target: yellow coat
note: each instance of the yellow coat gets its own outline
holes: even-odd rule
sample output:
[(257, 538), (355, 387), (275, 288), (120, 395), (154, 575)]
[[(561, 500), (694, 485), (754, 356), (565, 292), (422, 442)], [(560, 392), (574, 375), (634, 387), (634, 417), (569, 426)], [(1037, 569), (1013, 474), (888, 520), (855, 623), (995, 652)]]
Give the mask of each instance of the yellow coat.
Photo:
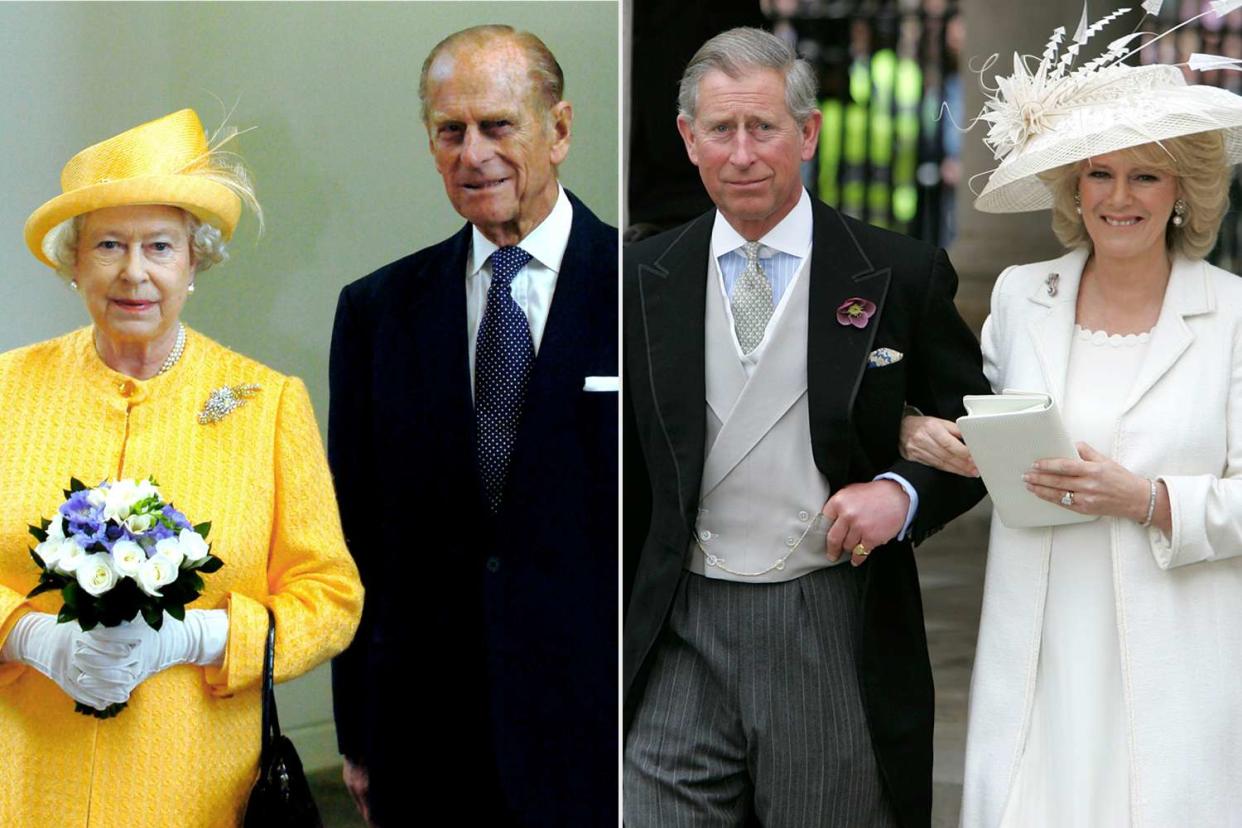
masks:
[[(183, 358), (166, 374), (141, 382), (109, 370), (95, 354), (90, 327), (59, 338), (0, 354), (0, 642), (23, 612), (59, 610), (59, 593), (24, 599), (37, 580), (26, 526), (53, 514), (72, 475), (92, 486), (107, 478), (155, 476), (163, 495), (194, 522), (212, 521), (209, 541), (226, 566), (206, 579), (206, 591), (192, 607), (228, 609), (230, 630), (223, 667), (174, 666), (139, 685), (122, 714), (105, 722), (73, 712), (73, 701), (54, 683), (22, 664), (0, 664), (0, 823), (4, 828), (236, 826), (256, 774), (260, 741), (260, 681), (269, 605), (276, 615), (276, 680), (294, 678), (342, 650), (352, 638), (360, 616), (362, 586), (343, 539), (329, 471), (307, 392), (300, 380), (284, 376), (188, 330)], [(215, 424), (200, 425), (196, 418), (213, 389), (247, 383), (261, 386), (254, 397)]]

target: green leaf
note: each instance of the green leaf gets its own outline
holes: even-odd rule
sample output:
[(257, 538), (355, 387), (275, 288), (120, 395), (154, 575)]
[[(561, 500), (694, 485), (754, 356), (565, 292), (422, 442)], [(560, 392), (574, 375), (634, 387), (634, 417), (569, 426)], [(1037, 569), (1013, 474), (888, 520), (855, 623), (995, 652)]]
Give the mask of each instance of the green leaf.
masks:
[(29, 549), (29, 552), (36, 565), (40, 568), (41, 571), (45, 572), (47, 571), (47, 567), (38, 555), (33, 549)]
[(210, 530), (212, 525), (210, 521), (193, 526), (193, 530), (197, 533), (204, 539), (206, 539)]
[(77, 615), (68, 605), (62, 607), (57, 617), (58, 623), (67, 623), (77, 619)]
[(212, 555), (208, 555), (196, 568), (198, 571), (209, 574), (213, 573), (219, 570), (224, 564), (222, 560)]
[(44, 530), (48, 529), (52, 522), (48, 519), (44, 518), (40, 520), (40, 527)]
[(70, 493), (75, 493), (90, 488), (76, 478), (71, 477), (70, 484)]
[(26, 598), (33, 598), (39, 595), (50, 591), (54, 591), (58, 588), (57, 584), (51, 581), (41, 580), (37, 586), (27, 594)]
[(142, 608), (142, 615), (147, 624), (153, 629), (158, 631), (162, 625), (163, 619), (163, 611), (160, 607), (147, 605)]
[(185, 615), (185, 606), (180, 604), (171, 605), (165, 606), (165, 610), (168, 614), (170, 616), (179, 621), (184, 621)]
[(65, 605), (78, 613), (79, 600), (83, 592), (79, 584), (75, 580), (67, 583), (63, 591), (63, 597)]

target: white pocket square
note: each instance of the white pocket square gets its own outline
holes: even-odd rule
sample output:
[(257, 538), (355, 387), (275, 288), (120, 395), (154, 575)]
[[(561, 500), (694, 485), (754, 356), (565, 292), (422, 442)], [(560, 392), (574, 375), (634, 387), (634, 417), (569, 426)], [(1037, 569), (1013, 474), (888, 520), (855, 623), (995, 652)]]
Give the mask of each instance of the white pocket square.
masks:
[(902, 360), (904, 356), (901, 352), (888, 348), (879, 348), (870, 353), (867, 360), (869, 368), (880, 367), (893, 364)]
[(589, 392), (614, 392), (619, 391), (619, 378), (616, 376), (589, 376), (585, 378), (583, 390)]

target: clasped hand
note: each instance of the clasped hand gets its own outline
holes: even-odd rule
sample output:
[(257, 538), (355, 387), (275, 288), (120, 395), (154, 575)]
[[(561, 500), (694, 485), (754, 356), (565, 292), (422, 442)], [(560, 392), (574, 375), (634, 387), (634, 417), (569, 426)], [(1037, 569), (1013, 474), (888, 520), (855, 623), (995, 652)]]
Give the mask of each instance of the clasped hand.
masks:
[(55, 616), (45, 613), (29, 613), (18, 621), (4, 646), (4, 660), (25, 662), (55, 682), (77, 702), (99, 709), (127, 701), (135, 688), (149, 677), (171, 666), (190, 663), (204, 666), (217, 663), (222, 659), (228, 632), (228, 615), (224, 610), (188, 610), (184, 622), (165, 615), (160, 631), (154, 630), (140, 618), (114, 627), (97, 627), (83, 632), (77, 622), (57, 623)]

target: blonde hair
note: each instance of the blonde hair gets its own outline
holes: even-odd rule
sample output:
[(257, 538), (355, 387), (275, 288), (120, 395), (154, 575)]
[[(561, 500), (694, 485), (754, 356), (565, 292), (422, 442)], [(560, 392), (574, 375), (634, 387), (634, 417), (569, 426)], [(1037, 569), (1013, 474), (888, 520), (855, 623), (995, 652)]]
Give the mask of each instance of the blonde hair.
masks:
[[(1166, 229), (1166, 246), (1171, 252), (1195, 259), (1205, 258), (1214, 248), (1221, 223), (1229, 204), (1230, 169), (1225, 162), (1224, 139), (1219, 129), (1176, 137), (1120, 150), (1129, 161), (1142, 167), (1174, 176), (1177, 180), (1179, 196), (1186, 204), (1185, 222), (1180, 228), (1169, 223)], [(1067, 248), (1091, 247), (1092, 243), (1081, 217), (1077, 212), (1074, 197), (1078, 190), (1078, 179), (1084, 165), (1090, 165), (1090, 158), (1038, 174), (1053, 193), (1052, 228), (1059, 241)]]

